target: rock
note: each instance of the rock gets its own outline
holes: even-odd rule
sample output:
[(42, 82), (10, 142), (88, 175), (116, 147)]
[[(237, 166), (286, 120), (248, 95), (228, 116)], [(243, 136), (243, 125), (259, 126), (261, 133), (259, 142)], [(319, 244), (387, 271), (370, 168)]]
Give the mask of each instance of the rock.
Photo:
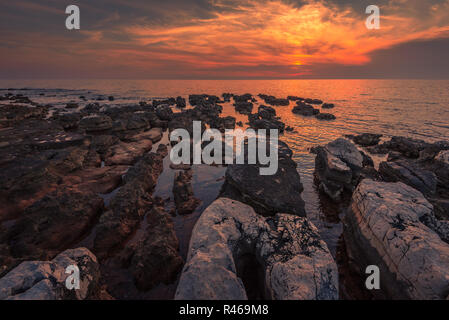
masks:
[(318, 99), (315, 99), (308, 98), (304, 99), (304, 102), (308, 104), (314, 104), (319, 105), (323, 104), (323, 101)]
[(380, 269), (382, 290), (372, 293), (383, 294), (382, 298), (397, 299), (446, 299), (449, 285), (449, 245), (441, 240), (438, 234), (422, 223), (428, 217), (433, 217), (432, 205), (423, 196), (420, 192), (402, 183), (396, 183), (376, 182), (365, 178), (359, 185), (353, 194), (351, 206), (345, 218), (344, 231), (344, 238), (351, 258), (360, 268), (359, 272), (364, 272), (364, 268), (369, 265), (377, 265)]
[(236, 124), (236, 120), (235, 117), (229, 116), (222, 118), (220, 117), (214, 118), (210, 121), (209, 122), (210, 128), (213, 128), (218, 129), (222, 132), (225, 132), (226, 129), (234, 129)]
[(186, 106), (186, 100), (180, 96), (179, 95), (176, 99), (176, 104), (177, 108), (185, 108)]
[(174, 199), (176, 206), (178, 214), (183, 215), (192, 213), (201, 202), (199, 199), (195, 198), (193, 191), (192, 184), (191, 186), (192, 172), (190, 171), (175, 172), (173, 188)]
[(93, 115), (91, 116), (87, 116), (81, 119), (79, 124), (80, 128), (84, 129), (87, 132), (99, 132), (108, 130), (112, 128), (112, 119), (109, 117), (105, 115)]
[(61, 114), (55, 117), (55, 120), (60, 123), (61, 126), (66, 130), (75, 129), (78, 127), (80, 119), (81, 119), (81, 114), (79, 113), (64, 113), (66, 114)]
[(382, 136), (381, 134), (364, 133), (356, 136), (348, 135), (350, 136), (346, 136), (351, 139), (357, 144), (363, 147), (374, 146), (378, 144), (379, 143)]
[(0, 126), (8, 126), (13, 125), (26, 119), (43, 119), (47, 115), (48, 111), (48, 107), (34, 107), (19, 105), (0, 105)]
[(170, 106), (168, 105), (159, 105), (156, 109), (156, 113), (160, 120), (166, 121), (170, 121), (173, 117), (173, 112)]
[(80, 112), (83, 114), (94, 114), (99, 112), (101, 108), (100, 104), (98, 103), (89, 103), (83, 108), (82, 108)]
[(127, 258), (136, 285), (139, 290), (148, 291), (156, 285), (160, 283), (170, 284), (174, 282), (182, 268), (184, 262), (179, 253), (179, 244), (174, 230), (174, 226), (171, 217), (160, 207), (155, 206), (147, 215), (147, 224), (144, 237), (136, 244), (131, 245), (126, 248), (129, 255)]
[(277, 97), (267, 95), (259, 94), (259, 97), (263, 99), (265, 103), (275, 106), (288, 106), (290, 102), (289, 99), (275, 98)]
[(320, 111), (312, 106), (304, 103), (300, 101), (297, 101), (297, 106), (295, 106), (292, 110), (293, 113), (298, 114), (305, 116), (314, 116), (320, 113)]
[(109, 96), (108, 99), (109, 101), (113, 101), (116, 99), (112, 96)]
[(276, 117), (276, 112), (274, 108), (262, 105), (258, 107), (258, 114), (261, 119), (265, 119), (268, 120), (272, 119)]
[(131, 165), (135, 163), (138, 158), (151, 149), (153, 145), (153, 134), (143, 134), (139, 136), (142, 139), (126, 143), (121, 141), (115, 145), (110, 148), (110, 155), (107, 157), (105, 162), (107, 166), (114, 165)]
[(242, 114), (251, 114), (253, 107), (253, 103), (251, 102), (236, 102), (234, 103), (235, 109), (236, 111)]
[[(0, 300), (82, 300), (95, 298), (99, 288), (100, 276), (100, 269), (96, 258), (87, 248), (78, 248), (64, 251), (51, 261), (29, 261), (23, 262), (2, 278), (0, 278)], [(76, 290), (68, 290), (65, 283), (68, 276), (65, 272), (68, 266), (75, 265), (79, 268), (80, 282), (80, 288)]]
[(240, 202), (220, 197), (206, 209), (196, 224), (192, 233), (187, 261), (182, 272), (175, 296), (176, 300), (242, 300), (246, 299), (307, 300), (338, 299), (338, 278), (337, 267), (325, 243), (320, 239), (317, 229), (305, 218), (284, 214), (278, 214), (271, 218), (264, 218), (256, 214), (252, 208)]
[(316, 118), (320, 120), (334, 120), (336, 119), (335, 115), (327, 113), (318, 113), (320, 114), (316, 114), (315, 117)]
[(250, 127), (257, 130), (258, 129), (267, 129), (265, 130), (274, 129), (279, 131), (279, 133), (280, 133), (284, 132), (285, 128), (285, 124), (282, 122), (276, 119), (272, 119), (268, 120), (264, 119), (260, 119), (255, 115), (249, 115), (249, 121)]
[(342, 195), (345, 190), (352, 192), (353, 188), (357, 185), (365, 159), (352, 142), (343, 138), (339, 138), (323, 147), (314, 148), (314, 152), (317, 153), (315, 161), (315, 175), (319, 183), (320, 190), (329, 196), (333, 200), (337, 202), (341, 200)]
[(27, 208), (25, 210), (22, 217), (10, 228), (5, 236), (5, 243), (9, 244), (11, 255), (16, 258), (22, 260), (39, 259), (48, 259), (53, 257), (56, 253), (69, 247), (78, 241), (89, 232), (94, 223), (101, 213), (103, 208), (103, 200), (98, 195), (84, 191), (71, 190), (61, 188), (47, 195)]
[(383, 179), (388, 182), (396, 182), (401, 181), (427, 195), (432, 195), (436, 193), (437, 183), (437, 177), (433, 172), (419, 168), (411, 162), (405, 159), (392, 162), (381, 162), (379, 166), (379, 172)]
[(70, 109), (74, 108), (78, 108), (79, 107), (78, 103), (67, 103), (66, 106), (66, 108)]
[(279, 212), (289, 213), (298, 215), (305, 216), (304, 202), (301, 197), (301, 192), (304, 190), (299, 175), (296, 169), (296, 164), (291, 158), (292, 152), (285, 143), (279, 140), (278, 151), (278, 171), (273, 175), (260, 175), (260, 164), (237, 164), (229, 165), (226, 171), (226, 181), (221, 193), (222, 196), (229, 197), (242, 202), (249, 204), (259, 213), (265, 215), (273, 215)]
[(439, 162), (446, 165), (449, 165), (449, 150), (444, 150), (440, 152), (439, 152), (435, 158), (434, 159)]
[(106, 258), (112, 251), (116, 249), (132, 234), (147, 210), (151, 207), (151, 201), (149, 194), (155, 186), (158, 178), (163, 169), (163, 160), (168, 153), (166, 145), (159, 145), (157, 153), (150, 153), (146, 154), (132, 167), (127, 172), (123, 177), (124, 185), (120, 188), (112, 199), (108, 207), (108, 211), (101, 216), (97, 226), (97, 230), (94, 242), (95, 254), (101, 259)]
[(321, 107), (324, 109), (331, 109), (335, 107), (335, 105), (331, 103), (324, 103)]
[[(421, 152), (426, 149), (436, 147), (431, 144), (421, 140), (412, 139), (407, 137), (393, 136), (391, 140), (375, 146), (368, 149), (371, 153), (385, 154), (391, 151), (395, 151), (401, 153), (403, 156), (416, 159), (419, 158)], [(436, 148), (441, 150), (437, 145)]]

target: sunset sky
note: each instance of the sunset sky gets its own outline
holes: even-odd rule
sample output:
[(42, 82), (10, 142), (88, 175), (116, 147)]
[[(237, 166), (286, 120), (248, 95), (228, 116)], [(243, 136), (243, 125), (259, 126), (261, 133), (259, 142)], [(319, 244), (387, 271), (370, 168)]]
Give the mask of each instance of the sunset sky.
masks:
[[(253, 0), (168, 0), (162, 1), (134, 0), (92, 0), (72, 1), (50, 0), (18, 0), (12, 1), (0, 0), (0, 78), (170, 78), (174, 79), (297, 78), (449, 78), (449, 0), (333, 0), (275, 1)], [(81, 13), (81, 31), (65, 29), (65, 7), (71, 4), (79, 5)], [(381, 8), (381, 30), (367, 30), (365, 9), (372, 3)]]

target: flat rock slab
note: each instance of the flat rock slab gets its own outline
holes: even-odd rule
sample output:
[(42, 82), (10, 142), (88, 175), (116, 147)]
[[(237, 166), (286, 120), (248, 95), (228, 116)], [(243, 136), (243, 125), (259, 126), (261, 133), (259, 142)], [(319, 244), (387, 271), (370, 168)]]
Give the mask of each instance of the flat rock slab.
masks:
[(446, 299), (449, 288), (449, 245), (441, 239), (437, 233), (426, 225), (431, 226), (428, 221), (435, 221), (432, 206), (420, 192), (400, 182), (396, 183), (376, 182), (365, 178), (359, 185), (353, 194), (352, 203), (345, 220), (344, 237), (351, 256), (359, 266), (377, 265), (381, 271), (381, 291), (386, 298), (403, 299)]
[(271, 218), (265, 218), (255, 213), (251, 207), (237, 201), (226, 198), (219, 198), (205, 210), (193, 230), (186, 266), (185, 264), (174, 299), (182, 300), (223, 299), (243, 300), (248, 298), (248, 293), (251, 289), (246, 282), (245, 276), (241, 277), (250, 260), (258, 267), (249, 270), (249, 274), (257, 274), (262, 297), (268, 299), (286, 300), (291, 299), (338, 299), (338, 278), (337, 267), (325, 243), (320, 239), (317, 229), (305, 218), (287, 214), (279, 214)]

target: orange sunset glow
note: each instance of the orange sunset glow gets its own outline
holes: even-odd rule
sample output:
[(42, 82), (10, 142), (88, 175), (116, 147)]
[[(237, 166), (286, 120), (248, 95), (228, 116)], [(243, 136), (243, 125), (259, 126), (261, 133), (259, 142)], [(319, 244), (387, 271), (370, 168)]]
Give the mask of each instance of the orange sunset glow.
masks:
[[(38, 5), (28, 1), (22, 0), (9, 4), (4, 4), (9, 11), (20, 12), (29, 17), (29, 21), (16, 30), (2, 30), (3, 48), (1, 67), (11, 73), (15, 69), (54, 74), (108, 77), (116, 75), (146, 77), (199, 77), (203, 76), (224, 77), (283, 77), (287, 78), (316, 75), (315, 66), (362, 66), (371, 62), (373, 53), (409, 42), (447, 38), (449, 34), (449, 1), (437, 1), (433, 4), (423, 6), (421, 1), (383, 1), (381, 7), (381, 29), (369, 31), (365, 26), (366, 14), (363, 6), (340, 5), (331, 1), (308, 0), (298, 4), (291, 1), (204, 1), (207, 5), (207, 13), (198, 14), (196, 10), (184, 11), (178, 10), (175, 4), (160, 8), (150, 3), (115, 1), (107, 8), (89, 3), (80, 3), (82, 27), (80, 31), (68, 31), (63, 29), (64, 8), (53, 1)], [(124, 5), (134, 14), (132, 19), (118, 9)], [(31, 15), (33, 11), (47, 15), (48, 19), (37, 19)], [(25, 18), (12, 15), (8, 19), (16, 19), (9, 27), (19, 23)]]

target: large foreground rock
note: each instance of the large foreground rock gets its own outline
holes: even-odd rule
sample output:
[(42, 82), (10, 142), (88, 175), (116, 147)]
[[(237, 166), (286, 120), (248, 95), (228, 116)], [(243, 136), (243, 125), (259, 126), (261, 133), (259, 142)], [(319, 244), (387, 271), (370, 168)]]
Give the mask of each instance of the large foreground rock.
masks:
[[(221, 192), (221, 196), (231, 198), (249, 204), (259, 213), (263, 215), (273, 215), (279, 212), (289, 213), (301, 216), (305, 216), (304, 202), (301, 196), (303, 188), (297, 168), (296, 162), (292, 160), (292, 151), (284, 142), (279, 141), (277, 146), (278, 158), (278, 171), (273, 175), (260, 175), (261, 164), (237, 164), (229, 165), (226, 171), (226, 181)], [(247, 146), (245, 151), (247, 152)]]
[[(428, 202), (420, 192), (402, 183), (396, 183), (376, 182), (365, 178), (359, 185), (353, 194), (352, 203), (345, 219), (344, 236), (351, 260), (360, 268), (359, 272), (363, 272), (368, 265), (375, 265), (379, 267), (381, 272), (381, 289), (377, 293), (383, 298), (406, 299), (446, 299), (449, 288), (449, 244), (443, 241), (440, 236), (444, 237), (438, 221), (434, 218), (432, 205)], [(432, 230), (437, 225), (437, 230)]]
[(306, 218), (285, 214), (278, 214), (272, 218), (264, 218), (255, 213), (251, 207), (237, 201), (225, 198), (219, 198), (206, 209), (198, 221), (193, 231), (186, 265), (183, 270), (177, 290), (175, 299), (236, 299), (259, 298), (284, 300), (289, 299), (338, 299), (338, 277), (337, 268), (326, 245), (320, 238), (317, 230)]
[[(95, 256), (87, 248), (80, 248), (67, 250), (57, 256), (51, 261), (29, 261), (23, 262), (0, 280), (0, 300), (62, 300), (71, 299), (82, 300), (94, 297), (98, 291), (100, 275), (99, 265)], [(76, 290), (68, 290), (65, 283), (66, 279), (69, 274), (65, 274), (66, 268), (71, 265), (75, 265), (79, 268), (80, 274), (80, 289)]]

